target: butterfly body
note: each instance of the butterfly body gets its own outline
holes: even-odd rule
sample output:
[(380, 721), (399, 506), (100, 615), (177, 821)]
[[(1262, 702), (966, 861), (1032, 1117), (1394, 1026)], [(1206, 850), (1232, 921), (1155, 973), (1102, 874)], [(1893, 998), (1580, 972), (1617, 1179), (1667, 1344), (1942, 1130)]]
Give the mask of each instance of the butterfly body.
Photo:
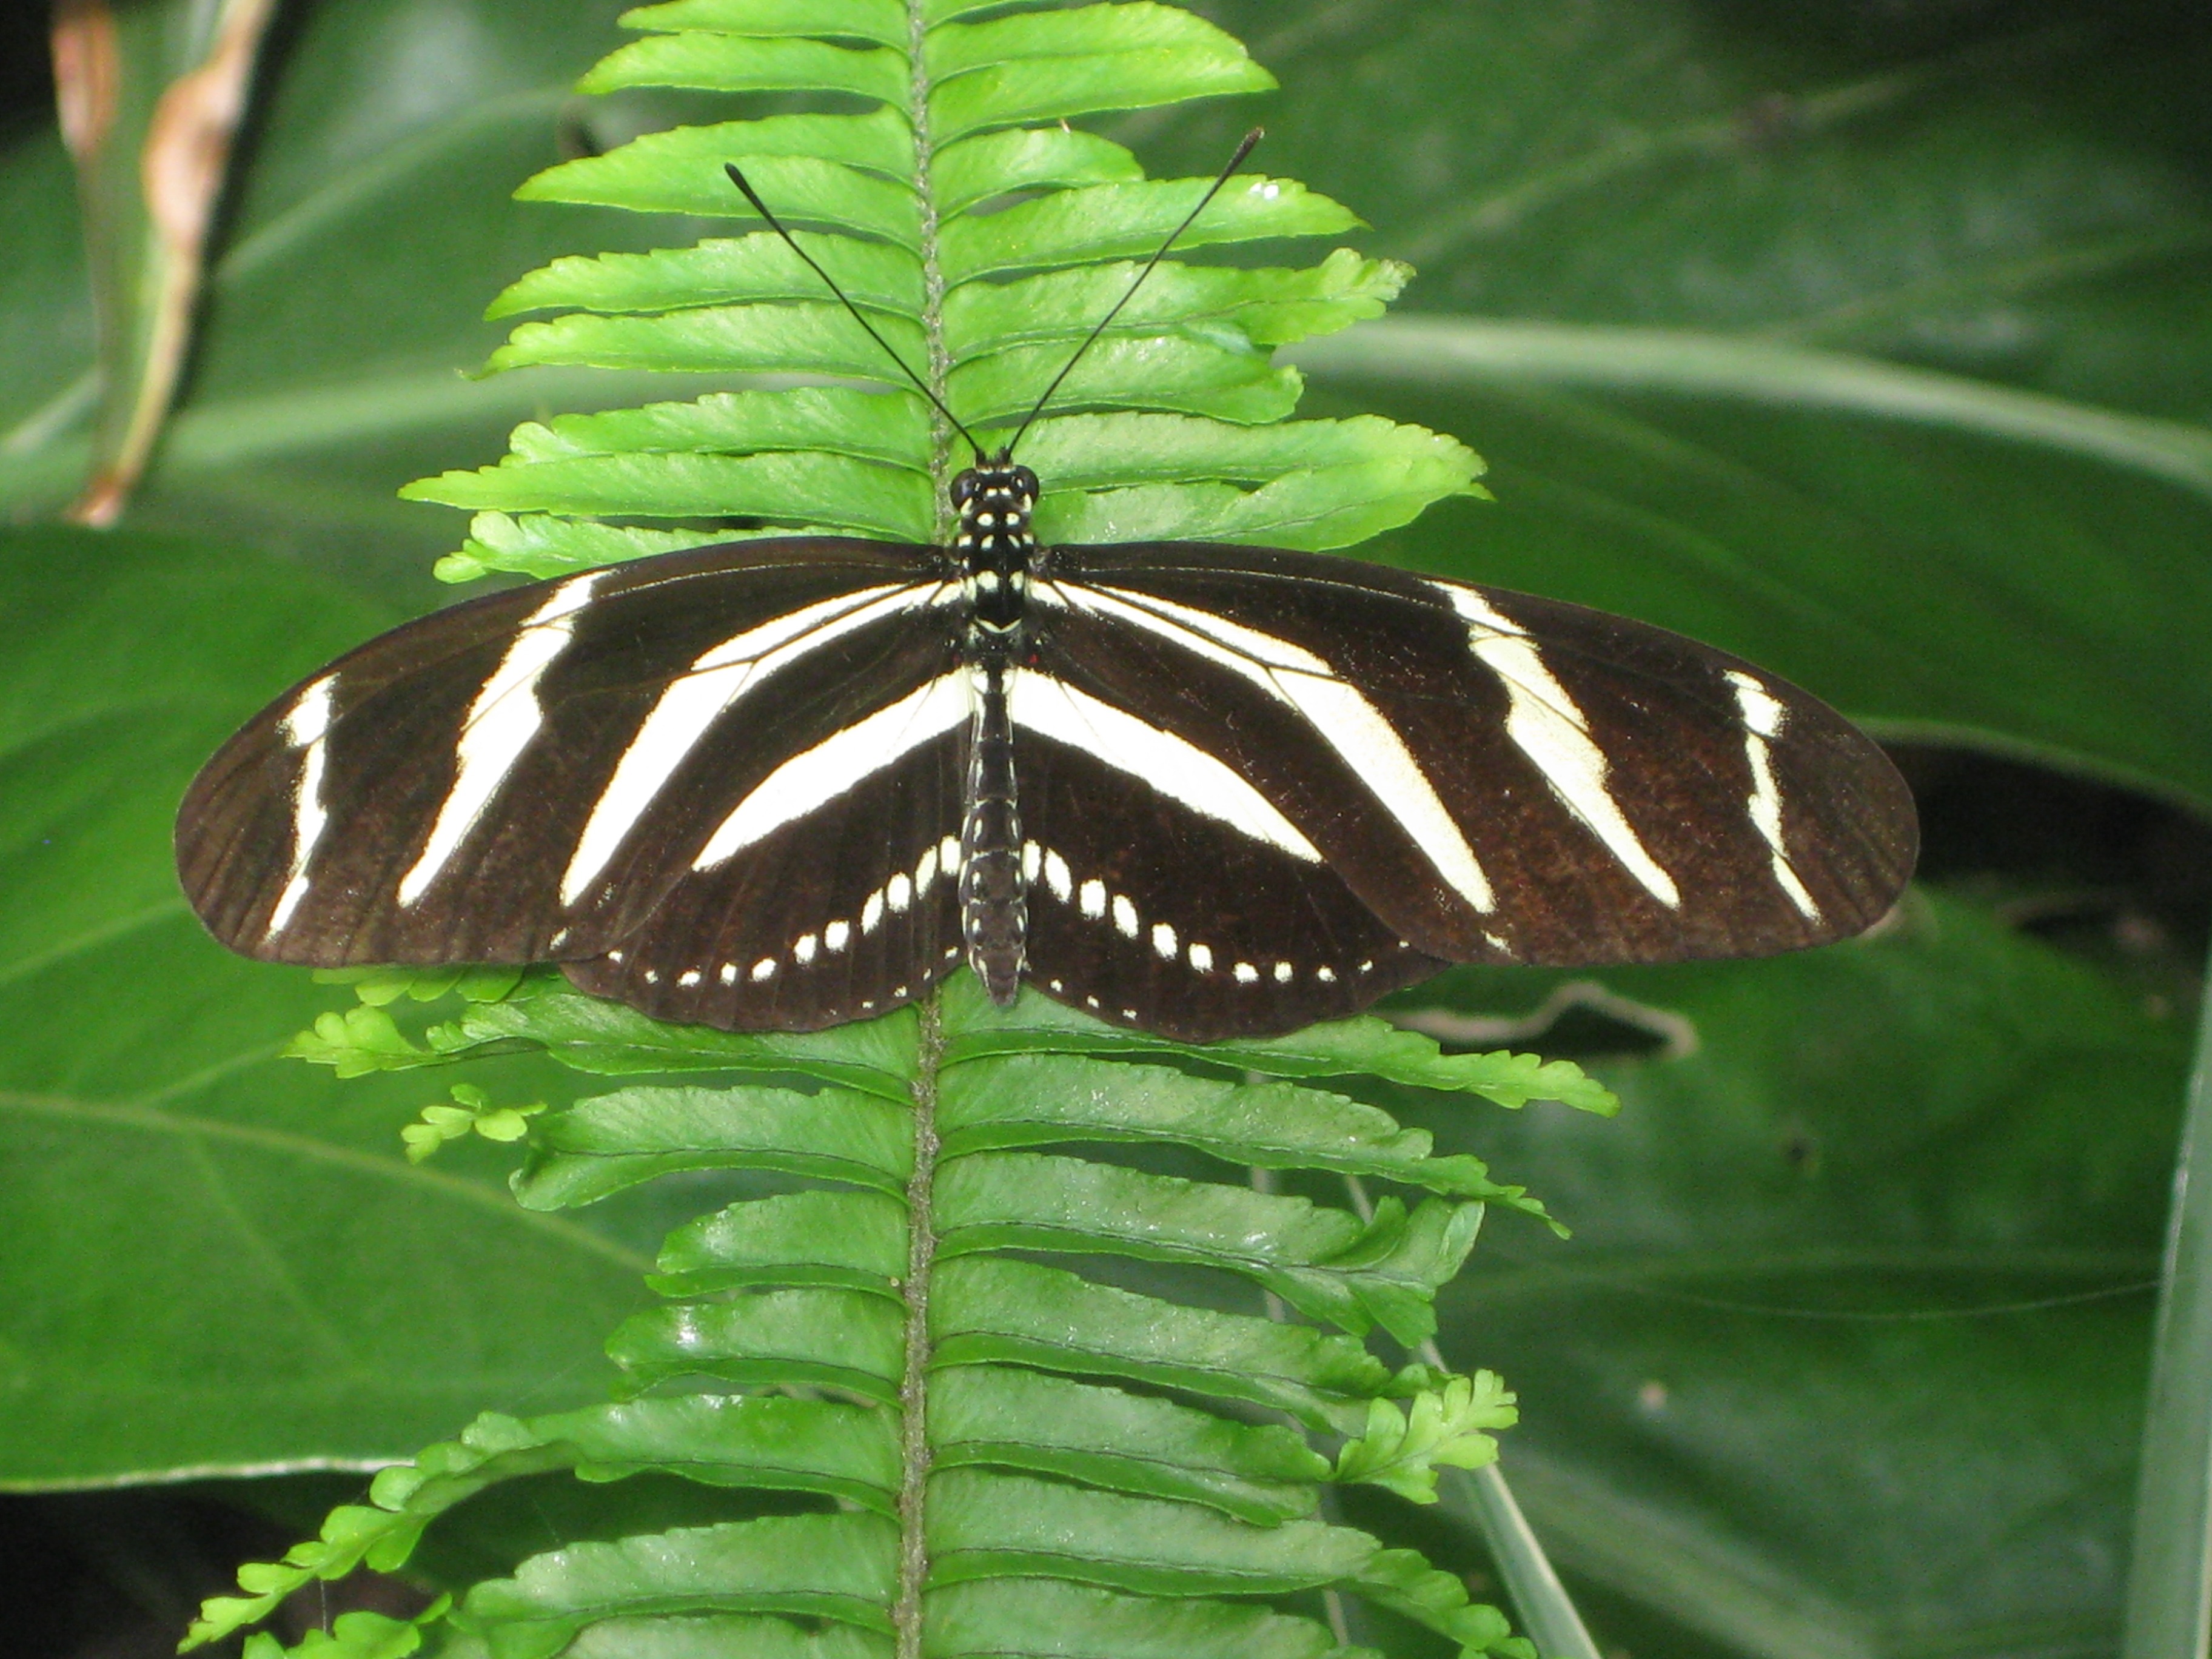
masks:
[(1018, 994), (1025, 957), (1027, 926), (1026, 880), (1023, 870), (1018, 774), (1009, 705), (1009, 680), (1025, 651), (1030, 574), (1037, 548), (1030, 521), (1039, 489), (1035, 475), (1001, 455), (994, 463), (965, 471), (955, 478), (950, 495), (960, 516), (954, 550), (961, 560), (967, 621), (962, 644), (973, 680), (975, 702), (961, 840), (959, 884), (963, 939), (970, 964), (995, 1002), (1009, 1005)]
[(1452, 960), (1589, 964), (1771, 952), (1858, 933), (1886, 912), (1911, 869), (1916, 838), (1909, 796), (1881, 751), (1819, 702), (1734, 659), (1650, 627), (1559, 604), (1325, 556), (1198, 543), (1039, 548), (1029, 527), (1038, 485), (1027, 469), (992, 464), (961, 476), (955, 544), (944, 549), (830, 538), (769, 538), (666, 555), (491, 595), (394, 629), (292, 690), (234, 737), (192, 785), (178, 823), (179, 870), (195, 908), (222, 942), (252, 957), (320, 965), (556, 961), (576, 984), (666, 1018), (739, 1029), (811, 1029), (913, 1000), (964, 960), (1002, 1001), (1024, 983), (1107, 1018), (1188, 1038), (1282, 1030), (1356, 1009)]

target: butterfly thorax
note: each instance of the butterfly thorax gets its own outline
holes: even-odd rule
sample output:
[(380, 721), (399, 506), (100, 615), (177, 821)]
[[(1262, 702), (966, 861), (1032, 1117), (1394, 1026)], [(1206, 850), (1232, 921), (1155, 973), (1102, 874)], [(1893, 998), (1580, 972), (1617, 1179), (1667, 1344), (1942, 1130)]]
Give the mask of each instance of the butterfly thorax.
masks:
[(1035, 473), (1001, 457), (963, 471), (953, 482), (951, 495), (960, 520), (954, 550), (960, 562), (972, 619), (981, 629), (1003, 633), (1018, 628), (1023, 619), (1027, 597), (1030, 565), (1036, 547), (1030, 520), (1040, 489)]

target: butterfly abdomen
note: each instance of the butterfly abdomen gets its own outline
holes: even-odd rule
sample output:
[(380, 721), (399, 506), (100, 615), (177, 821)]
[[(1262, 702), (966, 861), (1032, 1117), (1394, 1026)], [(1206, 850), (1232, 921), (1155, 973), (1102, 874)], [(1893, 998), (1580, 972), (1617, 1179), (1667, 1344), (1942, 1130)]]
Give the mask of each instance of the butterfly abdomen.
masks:
[(1027, 905), (1013, 737), (1006, 693), (1006, 665), (994, 651), (974, 666), (976, 687), (962, 837), (960, 891), (963, 939), (969, 963), (996, 1003), (1009, 1005), (1018, 994), (1026, 956)]

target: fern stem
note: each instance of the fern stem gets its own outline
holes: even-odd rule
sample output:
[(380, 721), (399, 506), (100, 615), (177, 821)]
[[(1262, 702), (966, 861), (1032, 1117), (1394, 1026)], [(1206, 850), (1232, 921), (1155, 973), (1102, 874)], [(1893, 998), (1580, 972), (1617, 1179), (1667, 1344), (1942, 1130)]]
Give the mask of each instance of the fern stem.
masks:
[[(908, 1261), (906, 1285), (905, 1364), (901, 1389), (902, 1482), (900, 1496), (900, 1587), (894, 1617), (897, 1659), (920, 1659), (923, 1633), (922, 1597), (927, 1577), (927, 1492), (931, 1467), (927, 1419), (929, 1346), (928, 1304), (935, 1241), (932, 1197), (939, 1146), (935, 1124), (943, 1042), (940, 1000), (934, 994), (921, 1002), (917, 1073), (914, 1083), (914, 1170), (908, 1187)], [(923, 372), (938, 398), (944, 398), (951, 364), (941, 326), (945, 287), (939, 259), (939, 222), (934, 198), (926, 47), (927, 26), (923, 0), (908, 0), (908, 122), (913, 138), (923, 283), (922, 323), (928, 352)], [(941, 415), (933, 409), (931, 471), (939, 514), (937, 540), (947, 540), (952, 526), (950, 494), (952, 433)]]
[(928, 1365), (930, 1361), (929, 1298), (935, 1242), (933, 1210), (933, 1182), (939, 1146), (935, 1123), (944, 1038), (939, 1000), (933, 994), (921, 1003), (917, 1072), (912, 1085), (914, 1105), (914, 1171), (908, 1186), (908, 1257), (904, 1293), (907, 1310), (904, 1365), (900, 1393), (902, 1477), (898, 1504), (900, 1526), (899, 1594), (894, 1613), (897, 1659), (920, 1659), (923, 1632), (922, 1598), (929, 1568), (925, 1509), (932, 1462), (927, 1421)]

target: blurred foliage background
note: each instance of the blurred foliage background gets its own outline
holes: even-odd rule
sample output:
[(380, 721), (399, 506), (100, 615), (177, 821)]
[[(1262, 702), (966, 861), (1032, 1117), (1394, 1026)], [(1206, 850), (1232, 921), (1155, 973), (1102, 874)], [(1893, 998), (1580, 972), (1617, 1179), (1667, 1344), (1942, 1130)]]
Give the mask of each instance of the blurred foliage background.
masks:
[[(1441, 1345), (1455, 1365), (1501, 1370), (1523, 1400), (1504, 1467), (1607, 1652), (1659, 1658), (2115, 1654), (2160, 1252), (2212, 884), (2212, 21), (2176, 0), (1201, 0), (1283, 82), (1267, 97), (1101, 125), (1160, 174), (1210, 172), (1254, 118), (1269, 125), (1265, 166), (1351, 204), (1420, 276), (1395, 318), (1304, 349), (1308, 415), (1373, 410), (1455, 433), (1490, 458), (1496, 503), (1450, 502), (1369, 550), (1382, 557), (1626, 611), (1747, 654), (1820, 693), (1897, 744), (1927, 821), (1924, 880), (1879, 936), (1794, 960), (1582, 975), (1460, 971), (1401, 999), (1405, 1018), (1470, 1046), (1533, 1046), (1589, 1062), (1627, 1103), (1617, 1122), (1393, 1106), (1542, 1195), (1575, 1238), (1498, 1217), (1455, 1293)], [(374, 1468), (486, 1409), (549, 1410), (602, 1392), (599, 1341), (624, 1311), (681, 1185), (574, 1220), (514, 1209), (489, 1148), (407, 1166), (396, 1131), (434, 1091), (406, 1078), (338, 1085), (275, 1054), (335, 992), (222, 955), (174, 893), (167, 827), (185, 779), (236, 720), (334, 651), (446, 596), (426, 575), (460, 516), (394, 498), (408, 478), (496, 458), (514, 421), (687, 390), (611, 373), (465, 377), (501, 335), (478, 313), (512, 277), (558, 253), (690, 242), (714, 225), (510, 203), (514, 185), (548, 163), (706, 112), (682, 97), (574, 98), (569, 83), (619, 38), (612, 0), (295, 0), (276, 8), (209, 237), (204, 291), (173, 416), (119, 520), (100, 531), (61, 522), (119, 430), (95, 366), (94, 270), (125, 378), (157, 307), (131, 158), (77, 173), (59, 136), (41, 8), (0, 17), (0, 1595), (22, 1652), (165, 1652), (194, 1599)], [(205, 46), (212, 4), (113, 0), (125, 124)], [(472, 1565), (610, 1523), (523, 1499), (450, 1545)], [(1387, 1521), (1480, 1579), (1480, 1548), (1444, 1514)], [(501, 1094), (564, 1086), (518, 1060)]]

